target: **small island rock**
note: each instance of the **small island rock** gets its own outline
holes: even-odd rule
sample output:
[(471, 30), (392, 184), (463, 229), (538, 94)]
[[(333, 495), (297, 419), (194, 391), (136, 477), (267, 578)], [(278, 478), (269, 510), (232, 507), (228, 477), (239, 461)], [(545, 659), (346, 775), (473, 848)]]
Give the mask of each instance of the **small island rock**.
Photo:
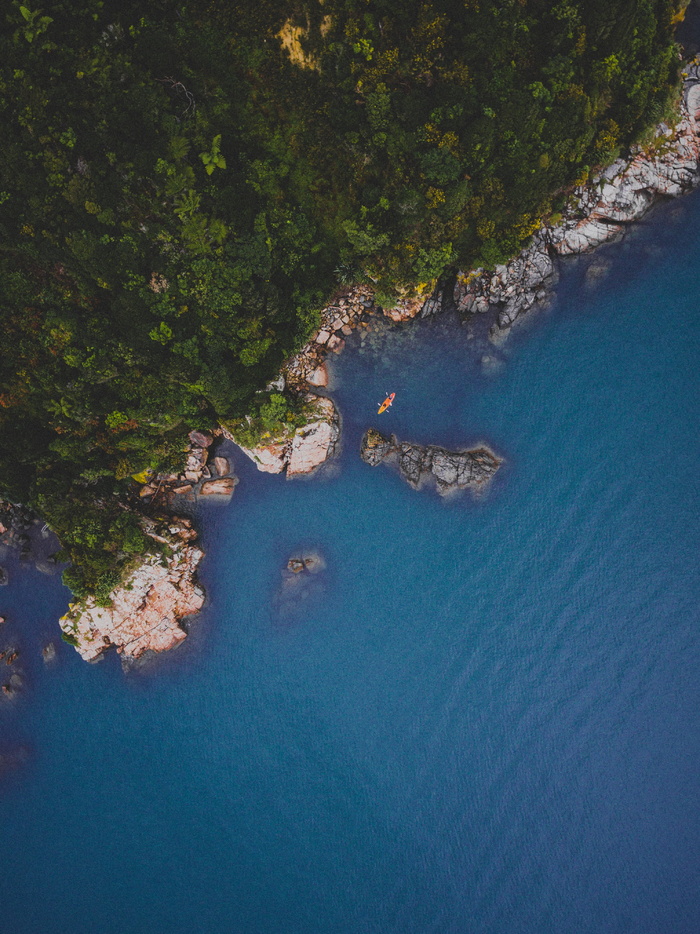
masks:
[(440, 447), (431, 445), (422, 446), (398, 441), (395, 436), (387, 438), (374, 429), (369, 429), (362, 439), (361, 458), (372, 467), (382, 462), (397, 464), (401, 475), (413, 488), (418, 488), (424, 481), (432, 479), (441, 494), (464, 489), (482, 489), (498, 470), (502, 461), (489, 449), (484, 446), (469, 450), (452, 452)]

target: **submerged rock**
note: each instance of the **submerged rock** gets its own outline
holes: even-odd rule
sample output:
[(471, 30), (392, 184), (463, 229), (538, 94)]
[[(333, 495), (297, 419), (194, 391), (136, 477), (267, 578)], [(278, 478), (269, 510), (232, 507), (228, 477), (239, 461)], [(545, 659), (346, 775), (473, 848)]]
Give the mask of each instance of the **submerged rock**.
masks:
[(312, 574), (316, 574), (325, 569), (326, 563), (321, 554), (316, 552), (303, 553), (301, 560), (302, 560), (306, 571)]
[(464, 489), (482, 490), (499, 468), (503, 461), (485, 446), (469, 450), (452, 452), (440, 447), (430, 445), (424, 446), (397, 441), (395, 435), (387, 438), (374, 429), (369, 429), (361, 440), (361, 458), (372, 467), (382, 462), (396, 464), (402, 477), (414, 488), (421, 486), (425, 481), (432, 480), (441, 494)]
[(321, 554), (315, 551), (302, 551), (289, 558), (281, 573), (282, 579), (275, 603), (281, 617), (288, 617), (293, 615), (312, 600), (320, 596), (324, 589), (324, 575), (320, 573), (325, 569), (326, 564)]

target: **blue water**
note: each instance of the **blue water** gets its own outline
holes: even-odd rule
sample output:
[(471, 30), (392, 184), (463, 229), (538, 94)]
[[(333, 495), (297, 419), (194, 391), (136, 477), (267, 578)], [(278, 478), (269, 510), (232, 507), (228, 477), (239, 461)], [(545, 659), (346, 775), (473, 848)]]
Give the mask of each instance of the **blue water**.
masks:
[[(566, 266), (553, 308), (532, 317), (501, 351), (489, 348), (480, 329), (445, 320), (372, 334), (361, 351), (356, 337), (334, 363), (334, 395), (344, 418), (344, 444), (336, 468), (308, 483), (263, 475), (238, 457), (241, 482), (230, 505), (203, 511), (205, 558), (202, 575), (210, 601), (183, 647), (142, 670), (124, 674), (114, 657), (90, 667), (62, 644), (54, 666), (44, 666), (38, 651), (67, 597), (57, 580), (11, 566), (12, 581), (1, 595), (14, 613), (0, 640), (14, 639), (23, 652), (26, 688), (16, 703), (0, 705), (0, 754), (13, 750), (13, 766), (0, 777), (0, 928), (16, 934), (183, 934), (194, 931), (245, 934), (587, 934), (696, 934), (700, 928), (700, 709), (698, 419), (700, 196), (662, 207), (624, 242), (595, 253), (592, 262), (610, 264), (604, 279), (585, 277), (590, 259)], [(457, 446), (485, 440), (507, 460), (486, 497), (442, 500), (432, 491), (414, 492), (389, 469), (364, 465), (356, 452), (366, 426), (386, 427), (404, 439)], [(307, 548), (322, 552), (328, 568), (296, 599), (283, 595), (281, 570), (289, 556)], [(390, 389), (398, 394), (392, 411), (378, 421), (375, 404)]]

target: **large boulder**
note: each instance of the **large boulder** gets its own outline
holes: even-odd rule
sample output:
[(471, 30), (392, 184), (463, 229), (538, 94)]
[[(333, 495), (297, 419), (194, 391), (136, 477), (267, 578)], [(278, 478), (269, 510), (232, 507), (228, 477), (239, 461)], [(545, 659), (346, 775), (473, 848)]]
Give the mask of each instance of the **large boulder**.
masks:
[(329, 376), (327, 366), (325, 362), (321, 362), (318, 366), (309, 373), (306, 377), (309, 385), (322, 388), (328, 386)]
[(238, 478), (233, 476), (227, 476), (205, 481), (200, 488), (200, 495), (206, 496), (211, 495), (221, 495), (231, 497), (238, 482)]
[(213, 436), (210, 432), (197, 430), (192, 430), (188, 436), (193, 446), (204, 448), (209, 447), (213, 442)]
[(219, 477), (226, 477), (230, 472), (230, 462), (226, 457), (220, 456), (215, 456), (212, 462), (216, 472)]

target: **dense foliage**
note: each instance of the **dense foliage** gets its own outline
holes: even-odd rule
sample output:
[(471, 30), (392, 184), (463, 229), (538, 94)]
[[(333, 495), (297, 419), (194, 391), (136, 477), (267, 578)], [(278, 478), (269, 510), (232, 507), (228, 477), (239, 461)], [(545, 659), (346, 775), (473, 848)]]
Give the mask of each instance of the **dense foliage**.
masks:
[(399, 287), (432, 280), (451, 264), (493, 264), (518, 250), (567, 184), (610, 156), (659, 116), (674, 85), (678, 61), (671, 31), (679, 0), (308, 0), (188, 1), (45, 0), (41, 8), (2, 0), (0, 27), (0, 296), (4, 347), (0, 360), (0, 486), (7, 495), (34, 504), (56, 529), (74, 566), (68, 579), (75, 590), (106, 588), (120, 563), (145, 546), (133, 515), (122, 507), (138, 472), (177, 464), (187, 429), (236, 419), (283, 404), (259, 392), (315, 325), (315, 310), (334, 284), (370, 275), (387, 303)]

